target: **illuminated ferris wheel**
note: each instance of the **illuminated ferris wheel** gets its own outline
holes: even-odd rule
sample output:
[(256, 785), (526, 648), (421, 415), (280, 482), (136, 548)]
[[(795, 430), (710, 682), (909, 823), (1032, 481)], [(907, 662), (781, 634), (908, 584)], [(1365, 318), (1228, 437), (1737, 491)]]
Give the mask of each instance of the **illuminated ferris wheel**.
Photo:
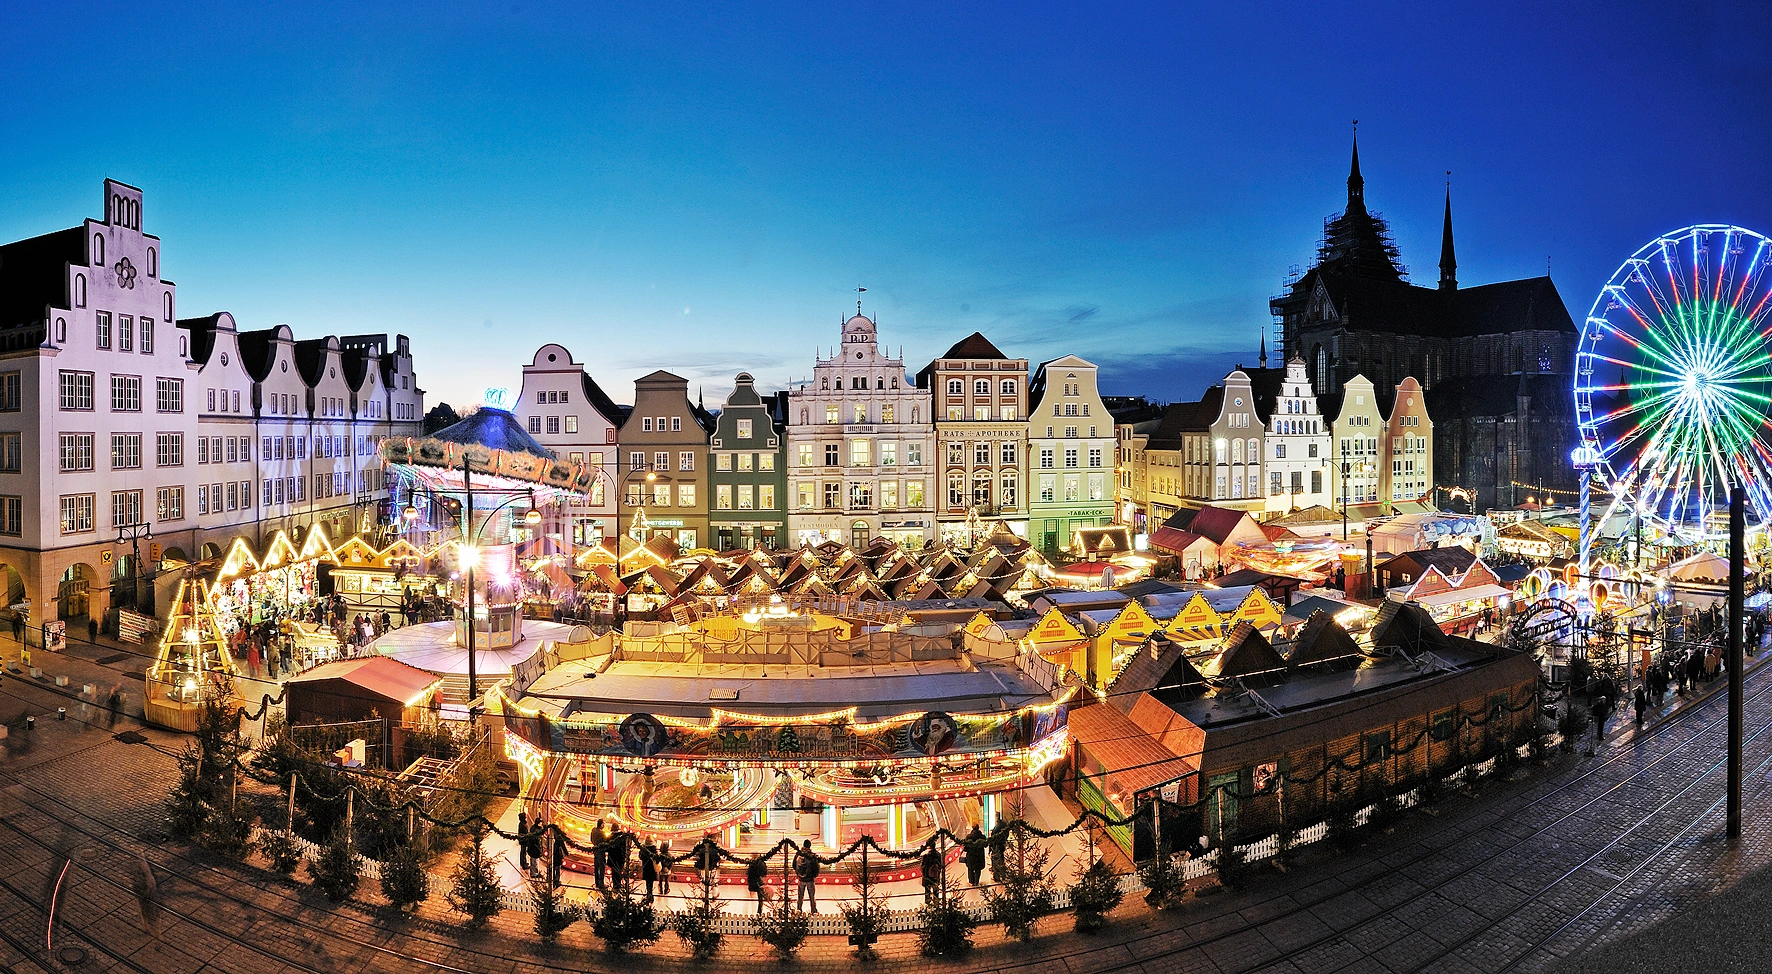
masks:
[(1749, 524), (1765, 523), (1772, 506), (1772, 445), (1767, 415), (1772, 399), (1772, 322), (1772, 242), (1758, 233), (1727, 225), (1696, 225), (1660, 237), (1637, 251), (1617, 270), (1600, 293), (1584, 323), (1578, 347), (1574, 396), (1582, 443), (1614, 495), (1613, 509), (1623, 505), (1682, 540), (1696, 542), (1725, 537), (1729, 488), (1746, 487)]

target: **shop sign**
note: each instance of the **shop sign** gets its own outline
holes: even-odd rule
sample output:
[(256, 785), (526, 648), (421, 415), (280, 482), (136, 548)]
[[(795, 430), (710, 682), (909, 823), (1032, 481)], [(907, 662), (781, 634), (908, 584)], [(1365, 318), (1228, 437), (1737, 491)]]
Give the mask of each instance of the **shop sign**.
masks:
[(649, 519), (647, 523), (651, 526), (656, 527), (666, 527), (679, 528), (684, 526), (684, 521), (681, 519)]

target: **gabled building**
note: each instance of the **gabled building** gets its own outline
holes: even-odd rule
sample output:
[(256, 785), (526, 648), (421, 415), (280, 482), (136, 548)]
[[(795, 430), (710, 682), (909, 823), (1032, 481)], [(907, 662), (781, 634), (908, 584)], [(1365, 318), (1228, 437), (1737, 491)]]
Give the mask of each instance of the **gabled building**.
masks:
[(1038, 550), (1049, 556), (1060, 552), (1081, 555), (1080, 530), (1115, 522), (1115, 462), (1120, 445), (1114, 420), (1099, 392), (1098, 366), (1078, 356), (1068, 355), (1040, 364), (1030, 385), (1029, 453), (1030, 471), (1029, 539)]
[(735, 379), (735, 386), (719, 414), (710, 443), (712, 507), (709, 514), (712, 544), (717, 550), (777, 548), (786, 544), (786, 438), (771, 405), (776, 399), (759, 397), (752, 374), (740, 371)]
[(893, 358), (879, 345), (875, 322), (858, 312), (842, 324), (840, 346), (816, 361), (813, 376), (788, 392), (787, 419), (789, 534), (792, 547), (839, 539), (861, 550), (874, 537), (885, 537), (906, 547), (919, 548), (937, 537), (932, 491), (936, 470), (931, 396), (906, 380), (902, 355)]
[(639, 542), (663, 535), (685, 551), (710, 544), (706, 459), (714, 418), (687, 399), (687, 379), (661, 370), (635, 380), (635, 402), (617, 435), (620, 452), (617, 479), (623, 497), (618, 521), (620, 533)]
[(1171, 405), (1145, 445), (1151, 520), (1166, 519), (1178, 510), (1212, 505), (1259, 512), (1265, 509), (1262, 487), (1264, 425), (1257, 411), (1251, 379), (1242, 369), (1231, 372), (1222, 383), (1209, 389), (1199, 402)]
[[(1333, 497), (1331, 457), (1332, 451), (1329, 425), (1320, 412), (1303, 359), (1295, 356), (1289, 361), (1264, 408), (1266, 468), (1266, 514), (1277, 517), (1308, 507), (1331, 504)], [(1258, 401), (1264, 399), (1258, 390)]]
[[(162, 241), (143, 229), (143, 192), (114, 180), (104, 181), (103, 216), (80, 226), (0, 246), (0, 585), (5, 606), (20, 606), (32, 631), (48, 622), (114, 624), (116, 608), (155, 609), (150, 574), (173, 580), (161, 567), (221, 557), (239, 539), (256, 549), (278, 530), (323, 527), (329, 537), (382, 530), (388, 494), (374, 447), (382, 437), (416, 432), (423, 409), (405, 337), (389, 352), (385, 335), (297, 340), (288, 325), (241, 333), (229, 313), (176, 319), (176, 285), (163, 277)], [(363, 383), (365, 365), (374, 366), (376, 383)]]
[(616, 488), (618, 433), (628, 412), (614, 403), (565, 347), (554, 343), (539, 348), (523, 372), (521, 391), (514, 412), (527, 431), (563, 461), (590, 466), (598, 474), (588, 494), (545, 509), (541, 534), (559, 537), (574, 547), (595, 547), (604, 538), (618, 535), (618, 492)]
[(936, 479), (943, 486), (936, 517), (942, 536), (969, 537), (978, 531), (979, 519), (1004, 519), (1014, 528), (1026, 529), (1025, 467), (1028, 455), (1028, 418), (1027, 359), (1010, 359), (980, 333), (974, 332), (954, 345), (917, 374), (917, 387), (931, 394), (937, 448)]

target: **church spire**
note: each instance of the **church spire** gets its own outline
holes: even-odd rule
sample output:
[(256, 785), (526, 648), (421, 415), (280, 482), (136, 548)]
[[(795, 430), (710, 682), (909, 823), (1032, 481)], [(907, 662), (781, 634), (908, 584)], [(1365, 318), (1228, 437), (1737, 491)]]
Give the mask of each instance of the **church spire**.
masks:
[(1456, 265), (1449, 184), (1448, 178), (1446, 191), (1442, 238), (1442, 251), (1439, 264), (1440, 270), (1439, 288), (1443, 290), (1456, 290), (1458, 286), (1456, 275)]
[(1348, 196), (1347, 210), (1351, 212), (1357, 210), (1364, 210), (1363, 193), (1363, 179), (1360, 170), (1357, 141), (1357, 119), (1353, 121), (1354, 131), (1350, 172), (1347, 182)]
[(1267, 368), (1267, 351), (1265, 341), (1265, 331), (1261, 336), (1259, 360), (1260, 367), (1264, 369)]

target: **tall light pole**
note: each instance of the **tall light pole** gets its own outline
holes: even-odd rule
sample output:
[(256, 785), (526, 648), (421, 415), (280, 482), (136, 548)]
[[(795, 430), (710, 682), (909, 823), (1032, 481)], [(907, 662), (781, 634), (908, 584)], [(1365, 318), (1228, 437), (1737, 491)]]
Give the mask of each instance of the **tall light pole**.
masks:
[[(543, 520), (536, 502), (534, 488), (496, 490), (492, 493), (510, 493), (511, 497), (487, 513), (478, 526), (474, 525), (473, 491), (470, 471), (465, 461), (462, 468), (464, 499), (460, 520), (461, 540), (458, 547), (459, 557), (465, 572), (466, 590), (464, 603), (465, 619), (465, 646), (467, 654), (470, 705), (478, 698), (475, 617), (475, 597), (476, 571), (480, 558), (479, 544), (482, 532), (504, 508), (526, 498), (530, 504), (523, 521), (533, 527)], [(410, 501), (402, 516), (409, 522), (420, 517), (416, 507)], [(423, 489), (434, 495), (433, 491), (415, 486), (413, 490)]]
[(1742, 803), (1743, 730), (1744, 714), (1742, 669), (1743, 665), (1745, 522), (1745, 488), (1738, 485), (1731, 489), (1730, 508), (1728, 635), (1728, 744), (1726, 829), (1728, 841), (1733, 844), (1739, 841), (1741, 833)]

